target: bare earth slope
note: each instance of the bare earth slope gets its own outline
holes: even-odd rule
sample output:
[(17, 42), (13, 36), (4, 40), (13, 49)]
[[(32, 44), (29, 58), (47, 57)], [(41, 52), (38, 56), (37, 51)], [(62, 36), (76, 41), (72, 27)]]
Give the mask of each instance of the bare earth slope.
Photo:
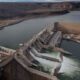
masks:
[(73, 23), (69, 22), (60, 22), (59, 25), (59, 29), (63, 30), (64, 33), (68, 32), (67, 33), (80, 34), (80, 23), (75, 23), (71, 22)]

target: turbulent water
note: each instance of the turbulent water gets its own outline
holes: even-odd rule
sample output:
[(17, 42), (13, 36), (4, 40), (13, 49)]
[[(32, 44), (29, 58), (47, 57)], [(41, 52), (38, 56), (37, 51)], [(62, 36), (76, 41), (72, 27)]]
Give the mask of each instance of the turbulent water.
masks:
[(64, 56), (63, 60), (64, 58), (62, 65), (61, 70), (60, 68), (60, 73), (63, 73), (58, 76), (60, 80), (80, 80), (80, 44), (77, 43), (72, 41), (63, 40), (62, 43), (61, 47), (70, 52), (71, 54), (72, 52), (72, 56), (66, 57)]
[[(52, 24), (53, 27), (53, 24), (53, 23), (57, 21), (61, 21), (74, 22), (80, 23), (80, 11), (74, 11), (67, 14), (58, 16), (48, 16), (50, 17), (37, 18), (29, 20), (24, 21), (18, 24), (13, 25), (8, 27), (6, 27), (2, 30), (0, 32), (0, 45), (3, 46), (16, 49), (18, 47), (19, 43), (27, 42), (28, 40), (32, 38), (32, 36), (36, 34), (44, 28), (46, 24), (51, 24)], [(62, 74), (59, 74), (58, 78), (61, 80), (80, 80), (80, 61), (79, 63), (80, 59), (80, 44), (72, 43), (74, 42), (63, 41), (62, 46), (60, 46), (67, 50), (71, 52), (74, 55), (70, 57), (64, 57), (64, 58), (60, 72)], [(51, 25), (47, 25), (49, 26)]]
[(61, 74), (58, 75), (58, 78), (61, 80), (80, 80), (80, 60), (75, 58), (68, 57), (64, 57), (64, 60), (62, 64), (61, 71), (60, 69)]

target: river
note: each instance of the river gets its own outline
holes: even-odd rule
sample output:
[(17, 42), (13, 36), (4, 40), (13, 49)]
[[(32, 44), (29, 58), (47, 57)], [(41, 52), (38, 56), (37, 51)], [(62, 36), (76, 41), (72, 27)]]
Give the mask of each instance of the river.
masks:
[[(17, 24), (6, 27), (2, 30), (0, 30), (0, 45), (3, 46), (10, 48), (16, 49), (17, 48), (18, 48), (20, 43), (23, 43), (29, 41), (32, 37), (33, 36), (35, 35), (45, 27), (46, 27), (46, 24), (52, 24), (53, 27), (54, 22), (59, 21), (74, 22), (80, 23), (80, 11), (73, 11), (69, 13), (64, 15), (55, 16), (51, 16), (40, 18), (30, 19)], [(79, 64), (80, 59), (75, 58), (77, 57), (80, 58), (80, 45), (73, 42), (71, 42), (63, 41), (62, 46), (65, 49), (71, 52), (72, 54), (73, 52), (73, 56), (69, 57), (64, 57), (64, 61), (63, 61), (61, 70), (59, 71), (63, 74), (61, 74), (58, 76), (60, 80), (80, 80), (80, 62)]]

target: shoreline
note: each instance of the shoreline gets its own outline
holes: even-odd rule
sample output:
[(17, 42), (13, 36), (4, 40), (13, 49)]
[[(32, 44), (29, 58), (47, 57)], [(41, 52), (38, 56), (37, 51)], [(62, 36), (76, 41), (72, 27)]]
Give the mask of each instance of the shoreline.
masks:
[(56, 25), (60, 28), (59, 29), (63, 31), (63, 33), (72, 34), (79, 35), (80, 33), (80, 23), (76, 23), (75, 21), (75, 23), (71, 22), (60, 22)]
[[(17, 18), (13, 18), (13, 19), (6, 19), (1, 21), (2, 23), (0, 24), (0, 30), (4, 29), (6, 27), (11, 25), (17, 24), (26, 20), (33, 19), (33, 18), (43, 18), (43, 17), (48, 17), (48, 16), (60, 16), (60, 15), (63, 15), (68, 13), (62, 13), (60, 14), (60, 13), (59, 14), (51, 13), (52, 14), (48, 13), (48, 14), (40, 14), (40, 15), (28, 15), (24, 17), (17, 17)], [(3, 22), (2, 21), (3, 21)]]

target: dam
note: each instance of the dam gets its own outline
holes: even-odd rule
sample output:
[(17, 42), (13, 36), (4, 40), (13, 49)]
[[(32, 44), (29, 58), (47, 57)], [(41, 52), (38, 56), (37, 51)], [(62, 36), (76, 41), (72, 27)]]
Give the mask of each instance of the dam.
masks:
[[(63, 38), (63, 36), (65, 33), (63, 35), (63, 31), (60, 30), (61, 24), (57, 22), (54, 24), (54, 28), (53, 25), (51, 28), (50, 26), (46, 28), (44, 28), (41, 32), (34, 36), (33, 37), (33, 38), (26, 43), (24, 43), (19, 49), (15, 50), (17, 51), (3, 47), (1, 47), (1, 53), (5, 55), (6, 55), (7, 57), (7, 58), (2, 61), (2, 57), (4, 58), (5, 56), (1, 56), (1, 60), (2, 66), (0, 66), (1, 67), (1, 71), (0, 73), (3, 77), (2, 78), (6, 80), (18, 80), (16, 79), (23, 80), (27, 80), (25, 79), (32, 80), (38, 80), (36, 79), (42, 80), (46, 79), (47, 80), (58, 80), (57, 75), (60, 72), (58, 71), (62, 71), (62, 65), (64, 61), (66, 58), (67, 57), (63, 58), (65, 56), (66, 52), (65, 50), (63, 53), (62, 53), (59, 48), (60, 48), (60, 44)], [(23, 77), (21, 76), (22, 74), (20, 72), (24, 73), (23, 74)], [(8, 56), (10, 56), (11, 55), (11, 56), (12, 57), (8, 57)], [(55, 49), (58, 48), (59, 50)], [(7, 62), (6, 62), (7, 60), (9, 61)], [(31, 78), (29, 77), (32, 76)], [(12, 53), (12, 55), (11, 54), (10, 53)], [(7, 59), (11, 59), (9, 60)], [(2, 69), (3, 67), (3, 71)], [(4, 64), (5, 63), (7, 64)], [(14, 74), (11, 74), (12, 73)]]
[[(27, 58), (21, 54), (20, 53), (21, 57), (19, 55), (17, 55), (18, 56), (15, 61), (15, 59), (11, 63), (9, 65), (7, 65), (4, 67), (4, 72), (6, 72), (6, 74), (7, 74), (6, 70), (8, 70), (9, 72), (8, 73), (12, 73), (11, 71), (13, 71), (14, 72), (15, 71), (15, 73), (9, 75), (9, 77), (8, 76), (5, 76), (6, 79), (7, 77), (11, 80), (13, 79), (10, 76), (12, 76), (14, 78), (13, 80), (16, 78), (17, 75), (17, 77), (21, 75), (19, 74), (20, 72), (24, 72), (22, 74), (24, 76), (24, 74), (27, 74), (28, 75), (31, 76), (31, 73), (28, 71), (27, 73), (26, 70), (25, 70), (26, 66), (22, 63), (27, 60), (26, 59), (25, 60), (23, 58)], [(17, 50), (18, 53), (21, 50), (21, 51), (24, 51), (24, 54), (26, 54), (26, 51), (25, 51), (27, 47), (26, 46), (27, 46), (27, 44), (24, 44), (25, 47), (20, 48), (20, 50)], [(49, 77), (43, 76), (50, 79), (50, 78), (53, 79), (52, 76), (50, 76), (46, 74)], [(44, 51), (42, 50), (40, 53), (39, 50), (39, 49), (37, 54), (39, 54)], [(32, 72), (32, 71), (35, 72), (35, 73), (32, 74), (34, 74), (37, 73), (34, 70), (30, 68)], [(25, 79), (27, 78), (27, 79), (31, 79), (27, 75)], [(19, 79), (22, 79), (23, 80), (23, 77), (19, 77)], [(19, 64), (19, 62), (23, 61), (21, 64)], [(16, 66), (14, 66), (14, 64), (17, 65), (17, 68), (16, 68)], [(23, 65), (24, 66), (24, 68), (21, 66), (20, 65)], [(33, 68), (35, 69), (35, 67), (31, 66)], [(42, 79), (42, 77), (41, 77), (42, 75), (39, 74)], [(36, 79), (37, 79), (38, 75), (36, 76)], [(14, 67), (11, 68), (11, 66), (14, 66)], [(46, 46), (43, 47), (48, 48)], [(3, 69), (1, 69), (3, 73)], [(34, 44), (32, 44), (32, 47)], [(34, 65), (37, 66), (35, 64), (33, 64)], [(30, 50), (31, 48), (29, 48)], [(50, 49), (50, 51), (52, 50)], [(32, 50), (34, 52), (34, 50)], [(47, 58), (48, 60), (49, 58)], [(73, 63), (72, 65), (74, 65)], [(15, 74), (16, 72), (17, 74)], [(38, 43), (41, 44), (41, 43)], [(39, 48), (40, 48), (40, 45)], [(72, 63), (72, 60), (71, 63)], [(43, 74), (43, 73), (40, 73)], [(36, 46), (35, 47), (36, 48)], [(22, 49), (22, 48), (24, 48)], [(23, 49), (25, 49), (23, 50)], [(35, 63), (35, 62), (33, 61)], [(65, 65), (63, 64), (63, 65)], [(15, 70), (15, 69), (17, 69)], [(10, 70), (12, 70), (10, 71)], [(34, 77), (34, 75), (33, 76)], [(3, 30), (4, 31), (4, 30)], [(52, 33), (51, 34), (52, 34)], [(31, 40), (32, 41), (32, 40)], [(39, 42), (39, 41), (38, 42)], [(36, 49), (35, 49), (36, 50)], [(49, 52), (49, 51), (48, 51)], [(31, 53), (32, 54), (32, 53)], [(59, 53), (58, 53), (59, 54)], [(28, 56), (28, 55), (27, 55)], [(41, 55), (40, 55), (41, 56)], [(23, 56), (23, 57), (22, 56)], [(19, 57), (19, 58), (18, 57)], [(17, 58), (18, 58), (18, 59)], [(22, 59), (21, 58), (22, 58)], [(51, 58), (50, 59), (51, 59)], [(68, 60), (69, 61), (69, 60)], [(17, 62), (16, 62), (17, 61)], [(64, 61), (65, 62), (65, 61)], [(12, 63), (12, 64), (11, 63)], [(31, 63), (32, 64), (32, 63)], [(66, 63), (67, 64), (67, 63)], [(12, 65), (13, 64), (13, 65)], [(18, 65), (19, 64), (19, 65)], [(15, 68), (15, 69), (14, 69)], [(79, 69), (78, 69), (79, 70)], [(21, 70), (22, 70), (22, 71)], [(23, 70), (24, 70), (24, 71)], [(67, 72), (67, 71), (66, 71)], [(17, 72), (18, 72), (18, 73)], [(30, 73), (30, 74), (29, 73)], [(14, 76), (14, 77), (13, 76)], [(63, 77), (64, 77), (64, 76)], [(63, 79), (64, 79), (64, 78)]]
[[(14, 69), (12, 70), (13, 72), (7, 71), (7, 69), (11, 68), (11, 66), (14, 61), (14, 65), (15, 65), (15, 63), (20, 64), (23, 68), (24, 69), (26, 69), (26, 72), (29, 72), (31, 75), (32, 77), (33, 75), (32, 79), (29, 79), (31, 80), (34, 79), (32, 80), (37, 80), (41, 75), (41, 79), (39, 80), (43, 80), (45, 79), (50, 80), (48, 79), (55, 80), (53, 79), (57, 80), (57, 77), (55, 76), (58, 72), (61, 66), (61, 63), (63, 59), (62, 58), (62, 54), (59, 52), (52, 51), (47, 53), (48, 52), (45, 52), (43, 54), (42, 49), (43, 48), (47, 49), (45, 50), (47, 51), (50, 46), (51, 47), (55, 47), (57, 43), (58, 46), (58, 40), (60, 40), (61, 35), (58, 35), (58, 34), (62, 32), (58, 32), (54, 30), (54, 27), (50, 27), (52, 28), (47, 29), (49, 28), (44, 28), (40, 33), (35, 36), (28, 42), (24, 44), (23, 45), (20, 49), (16, 50), (17, 51), (12, 53), (14, 53), (13, 56), (14, 56), (12, 60), (11, 61), (6, 64), (8, 65), (4, 65), (5, 67), (3, 71), (4, 72), (3, 75), (6, 80), (14, 80), (15, 77), (16, 80), (20, 78), (20, 76), (16, 76), (15, 76), (10, 73), (14, 73), (15, 75), (19, 74), (20, 75), (20, 73), (17, 73), (14, 71), (15, 67), (15, 66), (12, 67)], [(23, 69), (23, 73), (26, 75), (23, 79), (25, 80), (27, 79), (27, 75), (24, 72), (24, 71)], [(49, 37), (50, 44), (49, 42), (46, 42)], [(45, 64), (46, 60), (49, 63)], [(55, 44), (53, 46), (51, 45), (55, 42)], [(57, 34), (58, 36), (59, 37), (55, 37)], [(18, 66), (15, 68), (19, 68)], [(4, 48), (2, 47), (1, 47), (2, 49)], [(53, 40), (54, 42), (52, 42)], [(47, 47), (48, 45), (49, 47)], [(4, 49), (6, 49), (5, 47)], [(10, 63), (10, 67), (9, 65)], [(8, 76), (7, 74), (8, 72)], [(36, 79), (35, 77), (36, 75)], [(44, 46), (45, 44), (45, 47)], [(13, 77), (10, 77), (11, 76)]]

